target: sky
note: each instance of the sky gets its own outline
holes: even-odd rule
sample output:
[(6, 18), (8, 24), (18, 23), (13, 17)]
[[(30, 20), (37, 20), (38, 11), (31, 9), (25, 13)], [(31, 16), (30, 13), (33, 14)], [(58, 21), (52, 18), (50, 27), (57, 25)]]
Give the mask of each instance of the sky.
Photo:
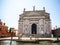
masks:
[(54, 26), (60, 27), (60, 0), (0, 0), (0, 18), (2, 21), (2, 22), (6, 23), (6, 24), (9, 28), (12, 27), (18, 29), (18, 24), (19, 16), (22, 12), (23, 14), (23, 8), (26, 8), (26, 12), (27, 11), (31, 10), (32, 11), (34, 5), (35, 7), (35, 9), (38, 10), (42, 10), (44, 6), (46, 11), (46, 12), (50, 13), (51, 23), (52, 28), (56, 27)]

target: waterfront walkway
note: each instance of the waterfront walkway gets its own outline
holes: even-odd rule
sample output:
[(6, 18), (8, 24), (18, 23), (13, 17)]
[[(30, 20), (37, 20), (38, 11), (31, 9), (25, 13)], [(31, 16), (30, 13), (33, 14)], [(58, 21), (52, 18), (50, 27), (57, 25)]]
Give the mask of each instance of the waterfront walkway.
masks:
[[(4, 38), (0, 38), (0, 40), (11, 40), (11, 37), (6, 37)], [(12, 37), (12, 39), (17, 40), (19, 38), (17, 37)]]
[[(18, 37), (13, 37), (12, 40), (19, 41), (57, 41), (57, 39), (57, 38), (35, 38), (31, 37), (33, 38), (27, 37), (21, 37), (19, 40)], [(8, 38), (0, 38), (0, 41), (7, 40), (11, 40), (11, 37), (6, 37)], [(60, 42), (60, 38), (58, 38), (58, 39)]]

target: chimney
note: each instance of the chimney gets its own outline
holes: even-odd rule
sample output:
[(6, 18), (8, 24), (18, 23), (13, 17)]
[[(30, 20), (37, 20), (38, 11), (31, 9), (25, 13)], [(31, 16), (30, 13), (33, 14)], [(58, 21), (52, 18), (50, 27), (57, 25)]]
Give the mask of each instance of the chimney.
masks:
[(4, 24), (5, 26), (5, 23)]
[(0, 21), (1, 23), (1, 18)]
[(2, 25), (1, 18), (0, 20), (0, 25)]

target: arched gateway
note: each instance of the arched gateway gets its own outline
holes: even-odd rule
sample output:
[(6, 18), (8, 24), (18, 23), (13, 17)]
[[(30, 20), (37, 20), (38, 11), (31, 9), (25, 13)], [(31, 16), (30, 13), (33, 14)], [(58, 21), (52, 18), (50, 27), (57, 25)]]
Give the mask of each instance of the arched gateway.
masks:
[(36, 24), (32, 24), (31, 29), (31, 34), (37, 34), (37, 25)]

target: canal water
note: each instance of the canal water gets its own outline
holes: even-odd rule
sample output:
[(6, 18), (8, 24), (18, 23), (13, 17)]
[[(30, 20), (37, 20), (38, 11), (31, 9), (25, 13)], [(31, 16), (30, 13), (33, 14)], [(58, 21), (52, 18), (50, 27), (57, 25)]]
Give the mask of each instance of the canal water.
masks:
[(0, 45), (60, 45), (60, 43), (52, 43), (46, 42), (34, 43), (22, 43), (20, 42), (12, 41), (12, 43), (9, 41), (0, 41)]

